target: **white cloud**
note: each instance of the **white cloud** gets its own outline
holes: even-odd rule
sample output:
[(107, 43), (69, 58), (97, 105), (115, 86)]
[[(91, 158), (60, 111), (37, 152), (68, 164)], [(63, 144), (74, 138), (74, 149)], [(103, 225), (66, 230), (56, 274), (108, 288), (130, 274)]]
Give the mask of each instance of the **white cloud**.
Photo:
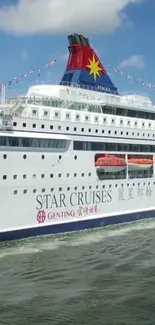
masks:
[(9, 33), (17, 35), (29, 35), (43, 33), (67, 33), (76, 32), (80, 33), (87, 32), (87, 33), (94, 32), (99, 32), (104, 33), (111, 32), (120, 26), (126, 19), (124, 11), (126, 9), (127, 5), (136, 3), (147, 0), (72, 0), (19, 0), (16, 5), (9, 5), (0, 9), (0, 29)]
[(21, 51), (20, 55), (21, 57), (22, 62), (23, 61), (27, 60), (28, 56), (28, 52), (24, 49), (22, 50)]
[(132, 67), (141, 69), (142, 68), (145, 66), (145, 60), (144, 56), (140, 55), (134, 55), (129, 58), (122, 61), (119, 66), (121, 68)]

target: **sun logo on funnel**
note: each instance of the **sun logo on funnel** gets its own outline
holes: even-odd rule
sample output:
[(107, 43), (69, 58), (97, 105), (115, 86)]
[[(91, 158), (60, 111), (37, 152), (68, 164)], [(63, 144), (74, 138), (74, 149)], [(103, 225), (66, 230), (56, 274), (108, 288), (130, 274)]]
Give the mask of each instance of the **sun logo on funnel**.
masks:
[(89, 59), (89, 63), (91, 63), (85, 66), (90, 69), (90, 70), (89, 74), (92, 75), (93, 75), (95, 82), (96, 80), (97, 79), (95, 78), (100, 77), (100, 71), (102, 71), (104, 70), (100, 67), (99, 66), (100, 63), (98, 59), (98, 61), (95, 60), (94, 54), (92, 59), (93, 60)]

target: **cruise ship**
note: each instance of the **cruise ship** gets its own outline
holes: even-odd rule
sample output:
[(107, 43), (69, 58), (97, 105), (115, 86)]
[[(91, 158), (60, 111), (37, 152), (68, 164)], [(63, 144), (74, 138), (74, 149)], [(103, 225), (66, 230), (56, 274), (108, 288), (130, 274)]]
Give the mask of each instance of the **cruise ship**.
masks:
[(69, 56), (65, 71), (59, 85), (35, 85), (29, 88), (24, 98), (12, 98), (0, 104), (0, 210), (1, 214), (0, 223), (0, 241), (18, 239), (29, 237), (77, 231), (117, 224), (127, 223), (143, 219), (155, 217), (155, 107), (149, 98), (135, 95), (121, 96), (109, 76), (87, 38), (81, 35), (75, 34), (68, 36), (69, 46)]

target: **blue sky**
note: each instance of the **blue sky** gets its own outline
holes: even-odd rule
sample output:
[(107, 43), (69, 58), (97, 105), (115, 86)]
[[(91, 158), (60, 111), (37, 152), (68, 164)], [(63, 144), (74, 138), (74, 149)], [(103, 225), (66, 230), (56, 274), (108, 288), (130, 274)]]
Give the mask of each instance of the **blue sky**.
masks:
[[(16, 0), (0, 0), (0, 39), (1, 43), (0, 52), (0, 83), (10, 80), (37, 68), (43, 67), (51, 60), (59, 58), (57, 63), (52, 67), (42, 69), (40, 77), (38, 79), (37, 74), (21, 80), (18, 84), (13, 84), (11, 89), (6, 92), (9, 95), (26, 92), (27, 88), (31, 85), (43, 81), (46, 83), (55, 83), (59, 82), (65, 68), (68, 41), (66, 37), (68, 33), (80, 32), (76, 29), (76, 24), (70, 13), (69, 19), (61, 13), (61, 21), (55, 21), (52, 15), (56, 16), (53, 8), (51, 14), (48, 10), (44, 12), (37, 7), (33, 8), (32, 0), (24, 0), (20, 1)], [(127, 72), (132, 75), (145, 81), (155, 84), (155, 74), (154, 70), (155, 64), (155, 48), (154, 44), (155, 24), (154, 16), (155, 10), (155, 0), (138, 1), (126, 0), (127, 6), (121, 6), (122, 0), (108, 0), (112, 8), (107, 8), (107, 0), (102, 0), (107, 9), (103, 6), (103, 10), (101, 16), (95, 17), (90, 13), (90, 21), (87, 22), (87, 17), (84, 11), (83, 17), (75, 18), (78, 27), (81, 18), (81, 31), (86, 36), (88, 35), (102, 62), (106, 66), (109, 64), (116, 68), (120, 66)], [(110, 68), (108, 70), (115, 85), (123, 92), (135, 92), (148, 94), (155, 99), (155, 92), (136, 84), (131, 84), (127, 78), (114, 73)], [(53, 5), (55, 1), (56, 3), (68, 2), (68, 0), (44, 0), (44, 5)], [(94, 0), (94, 10), (97, 10), (96, 5), (99, 0)], [(12, 12), (9, 5), (17, 5)], [(4, 12), (4, 5), (8, 7), (8, 12)], [(84, 0), (89, 4), (91, 0)], [(34, 10), (35, 14), (30, 17)], [(39, 7), (39, 0), (35, 0), (37, 2)], [(45, 14), (47, 18), (43, 21)], [(77, 8), (77, 16), (78, 16), (78, 6)], [(109, 19), (106, 18), (109, 14)], [(48, 20), (48, 25), (45, 21)]]

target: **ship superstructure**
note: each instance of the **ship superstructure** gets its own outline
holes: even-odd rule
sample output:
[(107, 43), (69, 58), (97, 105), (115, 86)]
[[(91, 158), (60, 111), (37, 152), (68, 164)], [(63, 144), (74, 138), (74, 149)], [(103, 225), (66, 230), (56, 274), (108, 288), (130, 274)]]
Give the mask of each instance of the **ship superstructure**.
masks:
[(89, 42), (84, 36), (74, 34), (69, 36), (69, 57), (66, 70), (59, 85), (36, 85), (30, 88), (24, 98), (10, 99), (7, 103), (0, 105), (0, 162), (1, 166), (0, 187), (0, 209), (1, 213), (0, 230), (0, 240), (4, 240), (86, 229), (105, 226), (111, 224), (129, 222), (145, 218), (151, 218), (155, 216), (154, 196), (155, 192), (155, 106), (148, 98), (135, 96), (120, 96), (118, 92)]

